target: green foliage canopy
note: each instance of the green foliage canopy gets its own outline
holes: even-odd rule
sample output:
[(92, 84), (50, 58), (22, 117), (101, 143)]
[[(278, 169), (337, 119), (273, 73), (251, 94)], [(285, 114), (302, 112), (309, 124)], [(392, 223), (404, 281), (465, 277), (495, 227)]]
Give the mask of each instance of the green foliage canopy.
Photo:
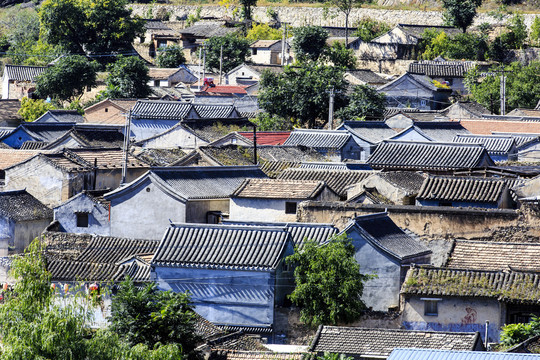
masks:
[(341, 67), (347, 69), (352, 69), (356, 68), (357, 63), (357, 59), (354, 53), (354, 49), (347, 49), (343, 42), (335, 41), (331, 46), (327, 48), (326, 52), (326, 56), (330, 62), (336, 66)]
[(332, 238), (326, 245), (318, 246), (314, 241), (308, 241), (302, 250), (295, 249), (295, 253), (285, 259), (288, 263), (296, 265), (294, 272), (296, 287), (290, 297), (293, 302), (301, 308), (301, 321), (310, 326), (316, 326), (322, 324), (335, 325), (343, 322), (348, 323), (357, 319), (365, 307), (361, 299), (364, 284), (371, 276), (361, 274), (359, 266), (354, 257), (355, 249), (350, 239), (344, 234)]
[(503, 345), (507, 346), (511, 346), (516, 345), (530, 338), (535, 336), (540, 335), (540, 318), (534, 315), (529, 323), (523, 323), (509, 324), (502, 327), (500, 336), (500, 340)]
[(298, 61), (301, 62), (310, 61), (308, 60), (314, 61), (318, 60), (321, 55), (325, 52), (326, 46), (326, 42), (328, 38), (328, 32), (320, 26), (304, 26), (295, 28), (292, 30), (293, 34), (292, 48)]
[(114, 64), (109, 66), (109, 74), (106, 81), (107, 85), (107, 96), (111, 98), (142, 98), (147, 97), (150, 93), (150, 89), (148, 85), (149, 78), (148, 69), (144, 61), (138, 57), (134, 56), (128, 57), (119, 56)]
[(32, 122), (34, 121), (44, 114), (49, 110), (54, 109), (54, 106), (42, 99), (30, 99), (27, 97), (23, 97), (21, 100), (21, 108), (18, 110), (18, 114), (22, 116), (23, 120), (27, 122)]
[(221, 47), (223, 47), (223, 53), (222, 70), (224, 74), (237, 66), (245, 62), (249, 52), (249, 41), (234, 34), (229, 34), (222, 37), (212, 37), (205, 42), (206, 50), (206, 67), (214, 71), (219, 71), (220, 67), (220, 57)]
[(356, 30), (353, 35), (359, 37), (363, 42), (368, 42), (379, 36), (380, 36), (387, 32), (391, 29), (390, 25), (384, 22), (376, 20), (369, 17), (364, 17), (355, 24)]
[(483, 0), (442, 0), (444, 9), (443, 16), (445, 23), (450, 26), (454, 26), (461, 29), (465, 33), (467, 28), (472, 24), (475, 17), (477, 13), (477, 9), (481, 4)]
[(131, 9), (129, 9), (127, 0), (45, 0), (40, 7), (39, 16), (42, 32), (48, 42), (54, 45), (60, 45), (68, 52), (76, 54), (87, 54), (91, 55), (117, 53), (129, 49), (134, 39), (142, 34), (144, 29), (144, 20), (138, 17), (131, 16)]
[(282, 33), (280, 30), (270, 27), (268, 24), (262, 23), (260, 24), (254, 24), (251, 29), (247, 32), (246, 39), (251, 41), (264, 40), (280, 40), (282, 37)]
[(344, 120), (381, 120), (383, 117), (384, 111), (386, 107), (386, 96), (382, 93), (379, 92), (374, 88), (368, 85), (358, 85), (354, 87), (353, 93), (350, 96), (349, 104), (336, 112), (336, 116)]
[(42, 98), (50, 97), (55, 100), (66, 101), (72, 100), (83, 95), (84, 92), (87, 87), (92, 87), (96, 85), (97, 71), (97, 64), (94, 62), (90, 62), (83, 56), (77, 55), (61, 57), (55, 65), (47, 68), (41, 75), (36, 78), (36, 95)]
[(171, 45), (163, 48), (159, 48), (157, 51), (158, 55), (156, 61), (156, 66), (164, 68), (175, 68), (185, 63), (186, 59), (181, 46), (177, 45)]
[(267, 71), (263, 72), (260, 82), (260, 89), (258, 98), (260, 107), (271, 115), (276, 115), (309, 128), (314, 128), (325, 123), (327, 119), (329, 100), (329, 95), (327, 91), (333, 87), (336, 92), (335, 102), (337, 110), (346, 103), (345, 93), (346, 84), (343, 78), (344, 69), (315, 62), (308, 62), (297, 68), (285, 67), (283, 73), (277, 74)]

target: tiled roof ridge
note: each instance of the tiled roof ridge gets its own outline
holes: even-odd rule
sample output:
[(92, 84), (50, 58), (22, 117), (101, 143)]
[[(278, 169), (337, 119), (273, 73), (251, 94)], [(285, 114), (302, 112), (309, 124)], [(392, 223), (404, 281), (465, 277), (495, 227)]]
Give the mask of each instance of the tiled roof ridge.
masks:
[(435, 334), (470, 335), (475, 335), (479, 332), (470, 332), (448, 331), (423, 330), (418, 330), (414, 329), (410, 330), (406, 329), (399, 329), (377, 328), (372, 328), (357, 326), (359, 327), (353, 326), (345, 326), (325, 325), (321, 325), (325, 328), (332, 328), (352, 330), (363, 330), (373, 332), (395, 332), (411, 334), (414, 333), (426, 333)]
[(529, 246), (533, 247), (538, 246), (540, 247), (540, 243), (524, 242), (516, 242), (494, 241), (484, 240), (462, 239), (456, 239), (455, 238), (454, 243), (460, 242), (461, 243), (472, 243), (479, 244), (500, 245), (509, 245), (507, 246), (514, 245)]
[(458, 143), (450, 142), (428, 141), (415, 141), (413, 142), (405, 140), (390, 140), (386, 139), (388, 140), (384, 140), (380, 143), (398, 143), (416, 145), (429, 145), (433, 146), (442, 145), (454, 146), (475, 147), (479, 147), (477, 146), (484, 148), (484, 144), (470, 143)]
[(237, 230), (258, 231), (262, 230), (269, 231), (275, 231), (277, 232), (286, 231), (285, 226), (274, 226), (270, 225), (266, 226), (257, 226), (249, 227), (240, 225), (232, 224), (231, 225), (227, 224), (209, 224), (187, 223), (177, 223), (173, 222), (169, 228), (202, 228), (204, 229), (209, 228), (219, 230)]
[(199, 171), (203, 172), (214, 171), (242, 170), (258, 169), (257, 165), (228, 165), (224, 166), (206, 166), (202, 167), (184, 166), (173, 166), (167, 167), (163, 166), (159, 167), (153, 167), (150, 172), (159, 172), (176, 171), (180, 172), (182, 171), (195, 172)]
[(486, 177), (472, 176), (468, 176), (446, 175), (440, 175), (429, 173), (427, 175), (429, 179), (441, 179), (456, 180), (454, 181), (461, 180), (482, 181), (504, 182), (506, 182), (509, 180), (515, 180), (514, 178), (510, 179), (506, 178)]
[(507, 270), (485, 270), (479, 269), (457, 268), (439, 267), (431, 265), (420, 265), (412, 264), (409, 270), (421, 270), (423, 269), (433, 271), (459, 272), (461, 273), (466, 272), (474, 273), (505, 274), (515, 273), (522, 274), (539, 274), (540, 272), (532, 271), (521, 271), (509, 269)]
[(71, 149), (64, 148), (61, 154), (71, 161), (78, 163), (83, 166), (88, 168), (92, 168), (95, 166), (89, 162), (84, 159), (73, 151), (69, 150)]

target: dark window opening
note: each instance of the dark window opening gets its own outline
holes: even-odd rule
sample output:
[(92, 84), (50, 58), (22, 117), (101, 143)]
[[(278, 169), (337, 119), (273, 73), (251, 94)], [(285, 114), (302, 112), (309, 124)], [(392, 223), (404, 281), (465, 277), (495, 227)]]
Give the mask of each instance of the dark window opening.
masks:
[(439, 202), (439, 206), (443, 206), (450, 207), (452, 206), (452, 203), (451, 202), (441, 201)]
[(104, 111), (107, 112), (108, 112), (108, 108), (105, 108)]
[(424, 315), (431, 316), (438, 316), (438, 301), (436, 300), (424, 300)]
[(77, 227), (88, 227), (89, 225), (89, 214), (87, 213), (76, 213), (77, 221)]
[(286, 202), (285, 205), (285, 213), (288, 214), (296, 214), (297, 208), (297, 203), (295, 202)]
[(252, 55), (257, 55), (257, 49), (255, 48), (253, 49), (252, 50)]

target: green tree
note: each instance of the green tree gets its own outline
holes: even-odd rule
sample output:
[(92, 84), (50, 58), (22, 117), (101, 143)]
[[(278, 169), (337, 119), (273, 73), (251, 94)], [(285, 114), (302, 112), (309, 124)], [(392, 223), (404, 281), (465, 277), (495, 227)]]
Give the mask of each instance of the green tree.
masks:
[(441, 32), (434, 38), (433, 38), (429, 44), (427, 44), (425, 49), (421, 56), (422, 58), (427, 60), (431, 60), (439, 56), (445, 56), (448, 48), (450, 44), (450, 40), (445, 32)]
[(39, 66), (45, 66), (62, 55), (63, 51), (60, 46), (54, 46), (40, 39), (36, 41), (32, 40), (28, 40), (24, 42), (10, 46), (6, 54), (11, 60), (13, 64), (17, 64)]
[(158, 55), (156, 61), (156, 66), (164, 68), (175, 68), (185, 63), (186, 59), (181, 46), (177, 45), (172, 45), (162, 48), (157, 49)]
[(239, 37), (233, 34), (229, 34), (222, 37), (212, 37), (205, 42), (206, 50), (206, 67), (214, 71), (219, 71), (220, 67), (220, 59), (221, 49), (223, 49), (223, 53), (222, 70), (224, 74), (246, 61), (249, 51), (249, 46), (250, 42), (244, 38)]
[(354, 87), (353, 93), (350, 96), (349, 104), (335, 113), (337, 117), (343, 120), (381, 120), (383, 117), (384, 111), (386, 107), (386, 96), (382, 93), (379, 92), (374, 88), (368, 85), (358, 85)]
[(251, 8), (254, 6), (256, 6), (257, 0), (239, 0), (240, 4), (244, 7), (243, 8), (244, 19), (249, 22), (247, 23), (251, 22), (252, 18), (252, 13)]
[(71, 53), (93, 55), (116, 53), (129, 50), (134, 39), (142, 34), (144, 30), (144, 22), (141, 18), (132, 16), (127, 0), (45, 0), (40, 7), (39, 15), (41, 30), (47, 41), (52, 44), (61, 46)]
[(154, 282), (141, 289), (135, 286), (129, 278), (120, 284), (119, 292), (113, 298), (111, 306), (111, 330), (117, 333), (131, 345), (142, 344), (152, 349), (157, 344), (179, 344), (185, 353), (189, 353), (191, 358), (197, 358), (198, 354), (194, 350), (199, 339), (195, 334), (195, 315), (190, 304), (190, 298), (188, 294), (183, 293), (163, 292), (158, 290)]
[(345, 34), (346, 44), (348, 44), (348, 39), (349, 33), (348, 35), (349, 25), (349, 16), (352, 9), (355, 5), (360, 5), (365, 1), (363, 0), (329, 0), (330, 3), (334, 6), (338, 8), (345, 16)]
[(365, 307), (361, 297), (363, 292), (364, 282), (373, 276), (360, 274), (360, 268), (354, 257), (355, 249), (350, 239), (345, 234), (333, 237), (327, 244), (319, 246), (313, 241), (307, 242), (302, 250), (295, 249), (295, 253), (286, 258), (287, 262), (296, 266), (294, 273), (296, 287), (290, 297), (293, 302), (301, 308), (301, 321), (310, 326), (316, 326), (322, 324), (336, 325), (343, 322), (348, 323), (357, 319)]
[(90, 62), (83, 56), (77, 55), (61, 57), (56, 64), (47, 68), (41, 75), (36, 78), (36, 95), (44, 99), (49, 96), (53, 99), (63, 101), (71, 101), (82, 96), (86, 88), (95, 86), (97, 75), (97, 68), (96, 63)]
[(536, 46), (540, 46), (540, 18), (539, 16), (535, 16), (531, 26), (530, 39), (532, 45)]
[(509, 21), (507, 27), (508, 31), (500, 35), (500, 38), (505, 47), (509, 49), (519, 49), (523, 47), (528, 36), (527, 29), (522, 14), (516, 13)]
[(285, 67), (283, 73), (277, 74), (267, 71), (263, 72), (260, 83), (260, 89), (258, 98), (260, 107), (270, 114), (279, 116), (290, 121), (309, 128), (313, 128), (324, 125), (327, 120), (329, 101), (328, 91), (333, 87), (337, 93), (335, 98), (336, 110), (345, 104), (345, 96), (346, 84), (343, 78), (343, 69), (314, 62), (308, 62), (297, 68)]
[(143, 98), (148, 96), (151, 90), (148, 84), (149, 79), (148, 68), (143, 60), (135, 56), (127, 57), (119, 56), (114, 64), (109, 66), (109, 74), (106, 81), (107, 85), (107, 96), (111, 98)]
[(451, 59), (463, 59), (483, 61), (488, 50), (488, 45), (485, 36), (472, 33), (462, 33), (457, 35), (450, 39), (449, 43), (446, 50), (446, 56)]
[(272, 28), (268, 24), (263, 23), (259, 24), (254, 24), (247, 34), (245, 38), (251, 41), (264, 40), (279, 40), (282, 38), (282, 34), (280, 30)]
[(342, 67), (346, 69), (352, 69), (356, 68), (357, 63), (357, 59), (352, 49), (347, 49), (344, 44), (336, 40), (331, 46), (327, 48), (326, 57), (327, 55), (328, 60), (336, 66)]
[(23, 120), (27, 122), (32, 122), (34, 121), (44, 114), (49, 110), (54, 109), (54, 106), (42, 99), (30, 99), (27, 97), (23, 97), (21, 100), (21, 106), (19, 110), (18, 109), (18, 114), (22, 116)]
[(318, 355), (317, 360), (353, 360), (353, 358), (351, 357), (344, 357), (340, 354), (335, 353), (331, 353), (325, 352), (323, 356), (319, 356)]
[(293, 129), (294, 123), (290, 119), (286, 119), (280, 116), (276, 115), (272, 115), (265, 112), (261, 112), (254, 118), (249, 120), (257, 125), (257, 131), (288, 131)]
[(508, 346), (512, 346), (520, 343), (530, 338), (535, 336), (540, 335), (540, 318), (536, 316), (532, 316), (530, 323), (522, 323), (510, 324), (506, 325), (501, 328), (500, 339), (501, 344)]
[(326, 42), (328, 38), (328, 32), (320, 26), (305, 26), (292, 29), (293, 34), (292, 49), (296, 58), (299, 62), (309, 61), (307, 60), (316, 61), (325, 52), (326, 46)]
[(373, 19), (369, 17), (364, 17), (355, 24), (355, 27), (358, 29), (352, 35), (358, 37), (365, 42), (369, 42), (375, 38), (382, 35), (387, 32), (391, 29), (390, 25), (384, 22)]
[(477, 13), (477, 9), (481, 4), (483, 0), (442, 0), (444, 9), (443, 16), (446, 24), (452, 26), (462, 29), (463, 33), (465, 33), (467, 28), (472, 24), (475, 17)]

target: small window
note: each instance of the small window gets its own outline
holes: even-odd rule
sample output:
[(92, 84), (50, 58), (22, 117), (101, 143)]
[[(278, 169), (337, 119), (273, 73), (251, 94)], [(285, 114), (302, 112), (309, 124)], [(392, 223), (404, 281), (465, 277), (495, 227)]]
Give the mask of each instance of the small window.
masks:
[(288, 214), (296, 214), (297, 208), (297, 203), (295, 202), (286, 202), (285, 205), (285, 213)]
[(77, 219), (77, 227), (88, 227), (89, 223), (89, 214), (87, 213), (76, 213)]
[(108, 112), (108, 108), (106, 108), (105, 107), (104, 112)]
[(438, 300), (424, 300), (424, 315), (429, 316), (438, 316)]
[(257, 50), (258, 49), (254, 48), (252, 50), (252, 55), (257, 55)]
[(155, 87), (159, 87), (160, 85), (160, 80), (154, 80), (154, 85)]

